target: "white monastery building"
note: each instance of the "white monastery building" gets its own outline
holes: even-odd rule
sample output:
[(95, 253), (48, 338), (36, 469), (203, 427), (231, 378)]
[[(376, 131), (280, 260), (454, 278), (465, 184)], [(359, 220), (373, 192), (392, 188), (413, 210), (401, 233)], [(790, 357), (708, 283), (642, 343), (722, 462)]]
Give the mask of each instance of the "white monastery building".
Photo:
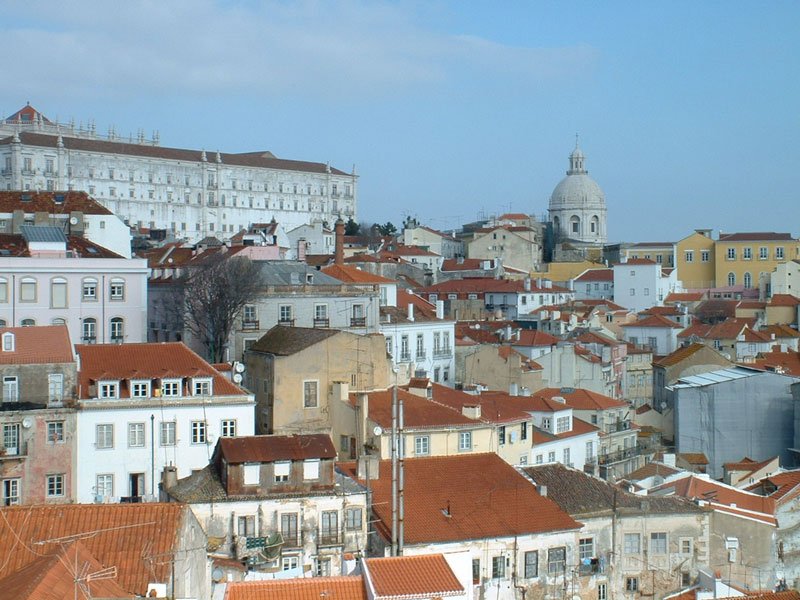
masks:
[(133, 227), (166, 230), (194, 242), (210, 235), (225, 239), (256, 222), (267, 222), (274, 218), (288, 230), (316, 221), (332, 223), (339, 217), (357, 219), (357, 176), (318, 162), (282, 159), (267, 151), (235, 153), (162, 147), (157, 133), (148, 141), (141, 132), (136, 136), (121, 137), (111, 128), (106, 136), (98, 135), (93, 124), (85, 127), (53, 122), (28, 104), (0, 123), (0, 189), (30, 191), (85, 191)]

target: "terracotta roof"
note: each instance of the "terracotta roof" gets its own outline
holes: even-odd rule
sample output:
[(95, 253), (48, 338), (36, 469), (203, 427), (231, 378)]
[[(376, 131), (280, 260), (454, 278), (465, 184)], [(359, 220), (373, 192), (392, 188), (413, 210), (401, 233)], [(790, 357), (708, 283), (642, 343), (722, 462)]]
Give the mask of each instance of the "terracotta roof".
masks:
[(588, 269), (576, 278), (575, 281), (579, 282), (592, 281), (590, 282), (599, 281), (613, 281), (613, 269)]
[(367, 593), (361, 576), (343, 576), (339, 577), (317, 577), (228, 583), (224, 600), (318, 600), (322, 597), (326, 600), (368, 600)]
[(574, 353), (578, 356), (590, 362), (597, 363), (601, 363), (602, 359), (601, 358), (579, 344), (574, 344)]
[(541, 370), (544, 368), (535, 361), (529, 358), (520, 352), (509, 346), (505, 345), (498, 346), (498, 355), (507, 362), (512, 357), (518, 358), (520, 362), (520, 368), (527, 371)]
[(773, 341), (769, 335), (764, 333), (746, 328), (743, 333), (744, 340), (745, 342), (760, 343), (769, 343)]
[[(109, 153), (118, 155), (139, 156), (188, 162), (201, 163), (203, 151), (183, 149), (96, 139), (75, 138), (62, 136), (64, 147), (68, 150)], [(229, 165), (320, 173), (327, 173), (329, 167), (323, 163), (282, 159), (276, 157), (268, 150), (242, 153), (220, 153), (222, 164)], [(22, 144), (43, 147), (56, 148), (58, 136), (26, 132), (21, 132), (19, 137)], [(337, 175), (347, 175), (349, 174), (330, 166), (330, 172)], [(215, 152), (206, 152), (208, 162), (214, 161), (216, 156)], [(0, 140), (0, 145), (11, 144), (12, 136)]]
[(575, 339), (584, 344), (594, 344), (612, 347), (623, 345), (626, 343), (592, 331), (583, 330)]
[(26, 213), (44, 212), (53, 215), (63, 215), (67, 217), (74, 211), (78, 211), (88, 215), (92, 214), (101, 215), (113, 215), (114, 213), (92, 198), (87, 193), (80, 191), (0, 191), (0, 213), (11, 213), (15, 210), (22, 210)]
[(290, 327), (281, 325), (276, 325), (268, 331), (256, 342), (250, 346), (249, 350), (281, 356), (287, 356), (298, 353), (339, 333), (339, 330), (319, 328)]
[(720, 232), (718, 241), (723, 242), (748, 241), (792, 241), (793, 239), (790, 233), (760, 232), (751, 232), (731, 233), (725, 234)]
[(488, 270), (494, 268), (494, 259), (476, 259), (464, 258), (460, 263), (458, 259), (448, 259), (444, 260), (441, 267), (441, 271), (456, 271), (479, 270), (483, 270), (483, 263), (487, 261), (490, 262), (491, 266)]
[(631, 248), (659, 248), (666, 247), (671, 249), (675, 242), (639, 242), (631, 245)]
[(404, 256), (418, 256), (441, 257), (441, 255), (419, 246), (399, 244), (392, 250), (387, 250), (382, 252), (389, 255)]
[[(411, 393), (403, 389), (398, 389), (398, 396), (404, 403), (404, 427), (412, 429), (425, 429), (430, 428), (475, 426), (481, 422), (463, 416), (460, 411), (440, 403), (426, 399)], [(368, 418), (387, 430), (391, 427), (392, 417), (392, 390), (369, 392)], [(358, 393), (350, 393), (350, 404), (354, 406)]]
[(375, 592), (375, 599), (401, 598), (410, 600), (417, 598), (423, 599), (464, 594), (464, 589), (442, 554), (432, 554), (430, 555), (389, 557), (365, 559), (365, 567)]
[(535, 392), (535, 396), (551, 399), (554, 397), (563, 397), (569, 407), (575, 410), (602, 410), (612, 408), (626, 407), (627, 403), (593, 391), (579, 388), (566, 389), (552, 388), (546, 388)]
[(86, 549), (79, 540), (66, 545), (54, 553), (36, 558), (30, 564), (0, 580), (0, 588), (5, 596), (17, 600), (62, 600), (73, 597), (77, 586), (81, 591), (80, 598), (131, 598), (131, 593), (126, 591), (112, 578), (87, 579), (84, 575), (101, 571), (104, 567)]
[(6, 327), (0, 328), (0, 335), (9, 332), (14, 334), (14, 351), (0, 351), (0, 364), (40, 364), (73, 363), (74, 359), (67, 325), (58, 325), (56, 326), (15, 327)]
[(786, 471), (768, 476), (744, 489), (767, 496), (774, 500), (778, 505), (797, 497), (800, 492), (800, 469)]
[(652, 460), (651, 462), (625, 476), (625, 480), (637, 482), (658, 475), (664, 477), (681, 472), (681, 470)]
[[(796, 590), (787, 590), (779, 592), (769, 591), (747, 591), (745, 598), (748, 600), (800, 600), (800, 591)], [(721, 598), (718, 600), (741, 600), (742, 596), (735, 596), (737, 597)]]
[(233, 438), (225, 437), (219, 438), (219, 447), (225, 461), (231, 464), (237, 464), (249, 462), (272, 462), (286, 460), (295, 460), (335, 458), (336, 452), (328, 434), (305, 434), (288, 436), (270, 435), (246, 436)]
[[(95, 243), (85, 238), (73, 235), (70, 235), (66, 237), (66, 249), (72, 252), (74, 258), (123, 258), (122, 256)], [(0, 249), (8, 250), (9, 254), (15, 257), (29, 257), (30, 253), (28, 248), (28, 244), (23, 235), (19, 234), (0, 234)]]
[(785, 324), (773, 324), (761, 328), (760, 331), (768, 335), (774, 335), (776, 339), (785, 338), (795, 339), (796, 338), (800, 338), (800, 332), (792, 328)]
[(736, 307), (739, 302), (739, 300), (717, 299), (709, 299), (698, 304), (694, 310), (695, 316), (701, 319), (710, 320), (718, 320), (724, 318), (735, 318)]
[(560, 340), (551, 334), (539, 330), (525, 329), (521, 329), (519, 332), (519, 339), (511, 341), (511, 346), (532, 347), (550, 347), (558, 344)]
[(499, 216), (497, 220), (528, 220), (532, 218), (532, 217), (523, 213), (506, 213)]
[(390, 279), (361, 270), (351, 266), (337, 264), (333, 264), (321, 269), (322, 273), (335, 278), (343, 282), (348, 283), (378, 284), (383, 283), (396, 283), (396, 280)]
[(766, 308), (767, 303), (762, 301), (750, 300), (742, 300), (737, 304), (736, 308), (746, 310), (761, 310)]
[(705, 292), (670, 292), (664, 300), (665, 304), (683, 302), (697, 302), (702, 301), (705, 296)]
[(697, 513), (701, 510), (691, 503), (681, 498), (659, 497), (650, 496), (644, 497), (627, 492), (608, 482), (557, 463), (546, 465), (528, 467), (523, 470), (536, 484), (547, 486), (547, 497), (551, 499), (572, 516), (579, 519), (594, 515), (599, 512), (610, 513), (616, 508), (625, 511), (635, 511), (645, 513)]
[(683, 327), (674, 321), (665, 317), (660, 314), (652, 314), (643, 319), (638, 320), (631, 323), (625, 323), (620, 326), (624, 327), (634, 327), (657, 328), (684, 329)]
[(705, 466), (709, 464), (708, 459), (704, 453), (681, 453), (676, 455), (691, 465)]
[(788, 294), (774, 294), (770, 300), (767, 306), (770, 307), (794, 307), (800, 305), (800, 299), (792, 295)]
[[(90, 398), (89, 389), (91, 384), (104, 380), (156, 379), (175, 377), (211, 377), (213, 381), (213, 396), (240, 395), (246, 393), (181, 342), (163, 343), (143, 343), (76, 345), (75, 350), (80, 357), (79, 386), (79, 398), (84, 399)], [(129, 397), (130, 391), (126, 385), (121, 385), (120, 397)]]
[(750, 321), (746, 319), (733, 319), (729, 318), (724, 321), (716, 324), (710, 325), (699, 323), (691, 325), (679, 333), (677, 337), (684, 338), (694, 336), (705, 339), (718, 339), (722, 340), (735, 339), (749, 326)]
[(765, 467), (775, 460), (778, 457), (772, 457), (762, 461), (756, 461), (745, 456), (741, 461), (736, 462), (724, 463), (724, 469), (730, 472), (737, 471), (746, 473), (737, 480), (742, 482), (748, 475)]
[(674, 316), (681, 316), (685, 314), (676, 306), (668, 305), (670, 306), (654, 306), (644, 310), (639, 313), (641, 315), (651, 315)]
[(444, 281), (421, 289), (419, 293), (430, 294), (455, 293), (473, 293), (484, 294), (490, 288), (496, 284), (495, 278), (466, 278)]
[[(177, 545), (178, 533), (189, 508), (176, 503), (145, 503), (141, 504), (92, 504), (23, 506), (2, 508), (3, 517), (0, 521), (0, 538), (3, 542), (0, 552), (0, 577), (4, 578), (25, 568), (43, 556), (49, 556), (62, 551), (62, 543), (48, 542), (31, 546), (31, 542), (77, 537), (86, 551), (105, 567), (117, 566), (118, 574), (116, 582), (126, 591), (144, 596), (149, 582), (165, 582), (169, 580), (170, 568), (168, 561), (152, 560), (147, 557), (170, 556)], [(23, 540), (23, 544), (16, 544), (15, 539)]]
[[(542, 497), (528, 480), (494, 453), (407, 459), (405, 463), (405, 543), (412, 545), (498, 538), (555, 531), (574, 530), (581, 526), (548, 498)], [(389, 539), (392, 515), (391, 502), (391, 460), (380, 461), (380, 478), (371, 482), (377, 521), (376, 528), (385, 538)], [(357, 472), (355, 463), (347, 463), (339, 467), (348, 475), (356, 478)]]
[(762, 353), (753, 363), (747, 363), (748, 367), (760, 369), (768, 371), (780, 371), (787, 375), (800, 376), (800, 353), (796, 352), (789, 352), (771, 351), (773, 352)]

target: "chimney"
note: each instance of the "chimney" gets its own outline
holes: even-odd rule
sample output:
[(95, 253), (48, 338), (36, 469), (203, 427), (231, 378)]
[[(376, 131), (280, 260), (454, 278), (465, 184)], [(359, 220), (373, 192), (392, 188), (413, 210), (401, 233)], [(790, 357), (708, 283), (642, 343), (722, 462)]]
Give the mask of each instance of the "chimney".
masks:
[(379, 455), (362, 455), (358, 459), (357, 464), (358, 478), (362, 480), (373, 480), (378, 478), (379, 472)]
[(444, 320), (444, 301), (442, 300), (437, 300), (436, 303), (436, 318), (440, 320)]
[(345, 225), (341, 218), (338, 218), (335, 224), (335, 264), (339, 265), (343, 264), (344, 258), (344, 235)]
[(530, 292), (531, 290), (531, 278), (529, 277), (525, 277), (523, 281), (524, 289), (525, 292)]
[(517, 382), (511, 382), (509, 386), (509, 395), (514, 396), (518, 396), (519, 391)]
[(408, 307), (407, 315), (409, 321), (413, 322), (415, 318), (414, 315), (414, 304), (409, 302)]
[(178, 479), (177, 474), (177, 469), (174, 465), (165, 466), (162, 472), (161, 483), (161, 491), (164, 492), (168, 490), (177, 484)]
[(297, 245), (297, 260), (300, 261), (305, 262), (306, 257), (306, 253), (308, 244), (304, 238), (300, 238)]
[(476, 420), (481, 418), (481, 404), (469, 405), (466, 404), (462, 406), (462, 415), (466, 417), (471, 419)]
[(537, 490), (540, 495), (546, 498), (548, 494), (548, 490), (546, 485), (539, 485), (538, 487), (537, 485)]

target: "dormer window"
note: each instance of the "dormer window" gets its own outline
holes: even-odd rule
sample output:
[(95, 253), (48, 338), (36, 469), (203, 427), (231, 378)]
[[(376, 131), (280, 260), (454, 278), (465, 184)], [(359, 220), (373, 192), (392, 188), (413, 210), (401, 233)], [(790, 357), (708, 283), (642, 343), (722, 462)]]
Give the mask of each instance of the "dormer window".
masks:
[(119, 381), (108, 381), (106, 382), (101, 382), (98, 387), (98, 397), (102, 399), (119, 399)]
[(277, 483), (288, 482), (291, 468), (291, 462), (289, 461), (274, 462), (274, 481)]
[(566, 433), (571, 430), (571, 416), (561, 416), (556, 419), (556, 434)]
[(161, 396), (166, 397), (175, 397), (180, 396), (181, 386), (181, 379), (162, 379), (161, 386)]
[(552, 427), (552, 422), (551, 417), (543, 417), (541, 421), (541, 427), (542, 429), (547, 431), (551, 431)]
[(210, 396), (212, 393), (212, 378), (193, 378), (193, 396)]
[(243, 473), (244, 485), (258, 485), (260, 482), (260, 463), (248, 463), (243, 465)]
[(131, 381), (131, 397), (136, 398), (146, 398), (150, 397), (150, 381)]
[(15, 336), (13, 332), (7, 332), (2, 335), (2, 352), (15, 352)]
[(315, 480), (319, 479), (320, 475), (320, 460), (318, 459), (303, 460), (303, 474), (304, 480)]

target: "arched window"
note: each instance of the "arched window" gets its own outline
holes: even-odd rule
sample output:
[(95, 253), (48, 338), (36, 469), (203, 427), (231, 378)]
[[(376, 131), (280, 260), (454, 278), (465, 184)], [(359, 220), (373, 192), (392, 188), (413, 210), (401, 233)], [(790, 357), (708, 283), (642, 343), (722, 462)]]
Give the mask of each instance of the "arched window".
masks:
[(0, 303), (6, 303), (9, 301), (8, 286), (8, 281), (5, 277), (0, 277)]
[(574, 214), (570, 219), (570, 233), (576, 234), (580, 234), (580, 218)]
[(599, 218), (596, 215), (591, 217), (590, 228), (592, 234), (598, 234), (599, 232)]
[(23, 277), (20, 282), (20, 302), (37, 302), (37, 279), (30, 277)]
[(82, 281), (82, 297), (84, 301), (96, 301), (98, 298), (97, 287), (98, 283), (97, 279), (93, 278), (87, 278)]
[(124, 322), (123, 318), (117, 317), (111, 319), (110, 323), (111, 341), (113, 343), (122, 343), (124, 339)]
[(29, 318), (25, 318), (27, 319), (22, 319), (21, 324), (22, 327), (32, 327), (36, 325), (35, 320), (36, 319)]
[(559, 217), (555, 216), (553, 219), (553, 229), (556, 234), (560, 232), (560, 221)]
[(82, 323), (82, 343), (87, 344), (92, 344), (96, 343), (97, 327), (97, 323), (95, 318), (85, 318)]
[(52, 325), (66, 325), (66, 319), (58, 317), (52, 319), (51, 322)]
[(728, 284), (728, 286), (732, 286), (736, 285), (736, 277), (735, 273), (731, 272), (730, 271), (727, 278)]
[(51, 280), (51, 308), (67, 308), (67, 280), (59, 277)]
[(750, 272), (746, 272), (743, 277), (743, 281), (744, 287), (748, 289), (752, 287), (752, 280)]

